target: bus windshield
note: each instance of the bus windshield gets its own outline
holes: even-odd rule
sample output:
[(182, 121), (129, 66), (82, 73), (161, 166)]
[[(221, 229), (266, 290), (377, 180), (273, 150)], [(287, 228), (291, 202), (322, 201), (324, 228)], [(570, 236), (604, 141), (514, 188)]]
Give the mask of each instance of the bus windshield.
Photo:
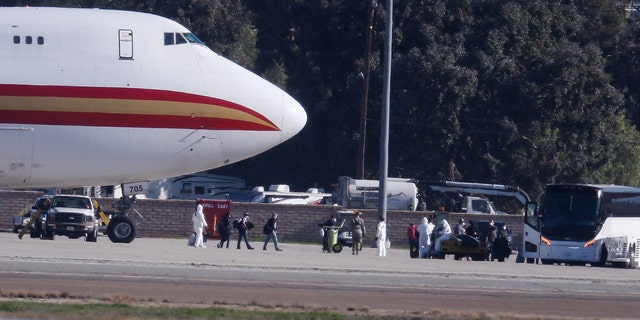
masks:
[(545, 196), (543, 217), (542, 224), (542, 235), (551, 240), (576, 241), (584, 242), (593, 238), (596, 234), (598, 220), (599, 204), (599, 197), (597, 191), (593, 189), (560, 189), (556, 190), (548, 190)]

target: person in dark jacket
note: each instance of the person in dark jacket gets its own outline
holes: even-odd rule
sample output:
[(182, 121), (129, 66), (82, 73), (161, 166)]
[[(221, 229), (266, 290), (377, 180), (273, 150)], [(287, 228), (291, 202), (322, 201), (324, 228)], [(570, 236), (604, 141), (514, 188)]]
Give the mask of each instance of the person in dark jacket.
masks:
[(328, 253), (332, 251), (329, 247), (328, 242), (328, 231), (327, 227), (333, 227), (337, 226), (337, 220), (335, 215), (331, 215), (330, 219), (325, 222), (325, 223), (320, 225), (323, 231), (323, 252), (327, 252)]
[(418, 252), (419, 248), (419, 246), (417, 234), (417, 227), (413, 224), (415, 223), (410, 223), (410, 224), (407, 230), (407, 235), (408, 241), (410, 248), (410, 257), (413, 258), (417, 258), (419, 254)]
[(220, 234), (221, 240), (219, 244), (218, 243), (217, 248), (222, 248), (226, 241), (226, 248), (229, 248), (230, 236), (232, 231), (231, 224), (231, 220), (232, 216), (231, 216), (230, 212), (226, 212), (222, 217), (218, 223), (217, 226), (218, 233)]
[(246, 246), (248, 250), (252, 250), (254, 249), (249, 243), (247, 231), (252, 228), (252, 225), (250, 221), (249, 223), (249, 213), (244, 213), (243, 217), (238, 223), (239, 237), (238, 235), (237, 249), (241, 249), (241, 243), (243, 239), (244, 239)]
[(278, 214), (274, 212), (271, 217), (267, 222), (264, 227), (263, 232), (266, 236), (266, 238), (263, 246), (263, 250), (267, 250), (267, 245), (271, 239), (273, 239), (274, 245), (276, 251), (281, 251), (283, 250), (279, 248), (278, 244), (277, 233), (276, 235), (277, 229), (277, 220)]

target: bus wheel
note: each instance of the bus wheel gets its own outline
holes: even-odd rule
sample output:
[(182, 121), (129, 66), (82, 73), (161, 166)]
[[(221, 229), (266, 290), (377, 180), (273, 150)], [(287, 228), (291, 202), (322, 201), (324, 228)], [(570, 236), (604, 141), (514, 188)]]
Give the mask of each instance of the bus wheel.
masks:
[(599, 261), (593, 264), (594, 266), (603, 267), (605, 266), (607, 260), (608, 252), (605, 246), (603, 245), (601, 249)]
[(544, 265), (551, 265), (555, 262), (553, 260), (543, 259), (541, 259), (541, 263)]

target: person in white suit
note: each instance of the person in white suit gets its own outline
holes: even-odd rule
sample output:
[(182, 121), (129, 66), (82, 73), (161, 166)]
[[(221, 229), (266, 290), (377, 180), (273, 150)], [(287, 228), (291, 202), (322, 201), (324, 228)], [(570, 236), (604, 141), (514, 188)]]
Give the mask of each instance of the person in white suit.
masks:
[(430, 257), (431, 245), (432, 245), (431, 240), (431, 235), (435, 226), (431, 222), (427, 217), (423, 217), (421, 224), (418, 227), (419, 236), (420, 258), (426, 259)]
[(441, 243), (450, 239), (451, 239), (452, 235), (452, 230), (449, 224), (445, 218), (441, 222), (442, 229), (439, 233), (440, 235), (438, 239), (436, 241), (434, 249), (434, 253), (435, 257), (440, 255)]
[(378, 256), (382, 256), (382, 257), (386, 256), (386, 225), (385, 220), (383, 216), (381, 216), (377, 225), (377, 229), (376, 238), (377, 242)]
[(203, 213), (203, 208), (202, 204), (198, 204), (192, 218), (193, 224), (193, 228), (196, 236), (195, 240), (194, 247), (201, 248), (206, 248), (203, 243), (203, 228), (208, 227)]

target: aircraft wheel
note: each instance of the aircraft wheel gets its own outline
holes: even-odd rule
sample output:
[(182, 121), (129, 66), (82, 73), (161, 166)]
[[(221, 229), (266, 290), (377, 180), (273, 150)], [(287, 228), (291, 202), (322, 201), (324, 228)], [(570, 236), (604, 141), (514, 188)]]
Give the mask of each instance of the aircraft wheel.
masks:
[(337, 244), (334, 244), (332, 248), (335, 253), (340, 253), (342, 250), (342, 245), (338, 244), (340, 243), (335, 243)]
[(107, 228), (107, 233), (110, 240), (115, 243), (130, 243), (135, 239), (137, 232), (136, 228), (133, 222), (129, 217), (120, 215), (116, 217), (111, 220)]

